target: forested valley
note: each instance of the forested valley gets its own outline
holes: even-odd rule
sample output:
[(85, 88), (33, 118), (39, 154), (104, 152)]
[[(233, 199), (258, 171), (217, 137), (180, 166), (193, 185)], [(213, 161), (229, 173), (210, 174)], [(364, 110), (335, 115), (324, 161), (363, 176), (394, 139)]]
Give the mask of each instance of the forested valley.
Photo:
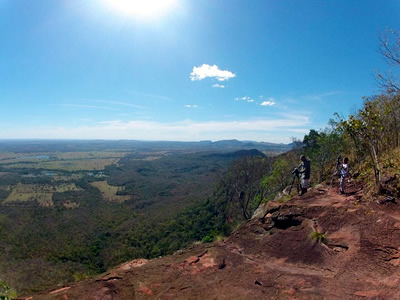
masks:
[[(259, 197), (255, 204), (252, 198), (259, 190), (259, 180), (271, 170), (271, 157), (288, 149), (289, 145), (257, 144), (260, 151), (251, 148), (256, 145), (232, 141), (212, 143), (160, 143), (80, 141), (2, 141), (0, 145), (0, 241), (0, 279), (3, 285), (11, 288), (21, 295), (37, 292), (86, 278), (105, 271), (109, 268), (135, 258), (154, 258), (172, 253), (195, 242), (209, 242), (227, 235), (241, 221), (261, 202)], [(241, 190), (227, 190), (225, 186), (229, 180), (232, 188), (236, 176), (243, 171), (257, 166), (257, 173), (246, 179), (247, 189), (255, 192), (241, 205), (236, 205), (235, 196)]]

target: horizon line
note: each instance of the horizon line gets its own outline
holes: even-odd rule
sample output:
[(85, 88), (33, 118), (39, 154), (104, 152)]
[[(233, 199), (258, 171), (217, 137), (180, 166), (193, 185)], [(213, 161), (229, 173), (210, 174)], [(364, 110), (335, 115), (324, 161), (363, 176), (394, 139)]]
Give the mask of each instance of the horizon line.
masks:
[(98, 141), (117, 142), (119, 141), (142, 142), (164, 142), (187, 143), (203, 143), (207, 142), (212, 143), (223, 142), (227, 142), (231, 141), (231, 142), (254, 143), (263, 143), (276, 144), (289, 145), (294, 142), (286, 143), (280, 143), (264, 141), (244, 140), (233, 139), (211, 140), (195, 140), (191, 141), (177, 140), (149, 140), (127, 139), (94, 139), (96, 138), (91, 139), (75, 138), (76, 139), (61, 138), (55, 139), (57, 138), (0, 138), (0, 142), (6, 141), (10, 142), (27, 141), (33, 142), (32, 141), (81, 141), (93, 142)]

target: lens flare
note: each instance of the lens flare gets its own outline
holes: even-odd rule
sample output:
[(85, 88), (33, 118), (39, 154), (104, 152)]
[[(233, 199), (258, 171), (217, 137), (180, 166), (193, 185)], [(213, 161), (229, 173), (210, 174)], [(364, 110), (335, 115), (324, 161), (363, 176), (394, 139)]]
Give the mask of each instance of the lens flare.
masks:
[(107, 4), (116, 11), (126, 15), (141, 18), (156, 18), (167, 13), (173, 9), (176, 4), (177, 0), (106, 0)]

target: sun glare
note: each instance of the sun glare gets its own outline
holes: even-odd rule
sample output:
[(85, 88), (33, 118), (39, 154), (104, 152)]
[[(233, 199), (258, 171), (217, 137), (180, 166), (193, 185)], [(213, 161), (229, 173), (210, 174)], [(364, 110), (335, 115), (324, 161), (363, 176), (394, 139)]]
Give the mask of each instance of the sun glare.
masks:
[(177, 0), (107, 0), (108, 5), (112, 7), (115, 10), (123, 14), (136, 17), (143, 18), (153, 18), (158, 17), (167, 13), (173, 9), (176, 4)]

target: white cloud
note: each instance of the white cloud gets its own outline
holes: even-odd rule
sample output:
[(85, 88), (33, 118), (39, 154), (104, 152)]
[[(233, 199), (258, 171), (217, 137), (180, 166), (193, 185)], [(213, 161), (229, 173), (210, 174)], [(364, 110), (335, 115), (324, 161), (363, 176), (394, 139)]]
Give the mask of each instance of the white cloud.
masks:
[[(256, 102), (257, 105), (266, 106), (272, 106), (276, 104), (275, 99), (271, 97), (267, 99), (263, 96), (259, 96), (258, 99), (259, 99), (257, 102), (252, 98), (248, 96), (243, 96), (245, 97), (235, 97), (234, 100), (239, 101), (244, 101), (250, 103)], [(261, 103), (258, 101), (262, 101)]]
[(198, 105), (193, 105), (187, 104), (183, 106), (186, 106), (184, 107), (191, 108), (198, 108)]
[(271, 101), (264, 101), (259, 105), (264, 106), (272, 106), (276, 104), (275, 102)]
[(260, 95), (259, 98), (260, 101), (263, 101), (259, 104), (262, 106), (272, 106), (276, 104), (275, 99), (276, 98), (270, 97), (269, 98), (262, 96), (264, 95)]
[(214, 84), (213, 86), (212, 84), (212, 87), (217, 88), (225, 88), (225, 85), (218, 84)]
[(234, 100), (239, 101), (247, 101), (245, 102), (251, 103), (255, 102), (255, 100), (247, 96), (243, 96), (245, 97), (238, 97), (234, 98)]
[(236, 77), (236, 74), (235, 74), (230, 71), (226, 70), (222, 70), (216, 65), (211, 66), (207, 64), (204, 64), (199, 67), (193, 67), (193, 70), (190, 75), (190, 79), (193, 81), (198, 80), (202, 80), (208, 77), (215, 78), (219, 81), (224, 81)]
[(57, 139), (127, 139), (150, 140), (194, 141), (199, 140), (215, 140), (230, 139), (264, 141), (275, 142), (290, 142), (290, 137), (294, 136), (300, 138), (309, 131), (310, 120), (307, 116), (287, 115), (276, 119), (264, 120), (220, 121), (197, 122), (188, 120), (179, 122), (164, 123), (139, 120), (125, 122), (118, 120), (101, 122), (90, 125), (74, 127), (68, 127), (56, 126), (23, 128), (11, 130), (0, 130), (0, 138), (6, 138)]

